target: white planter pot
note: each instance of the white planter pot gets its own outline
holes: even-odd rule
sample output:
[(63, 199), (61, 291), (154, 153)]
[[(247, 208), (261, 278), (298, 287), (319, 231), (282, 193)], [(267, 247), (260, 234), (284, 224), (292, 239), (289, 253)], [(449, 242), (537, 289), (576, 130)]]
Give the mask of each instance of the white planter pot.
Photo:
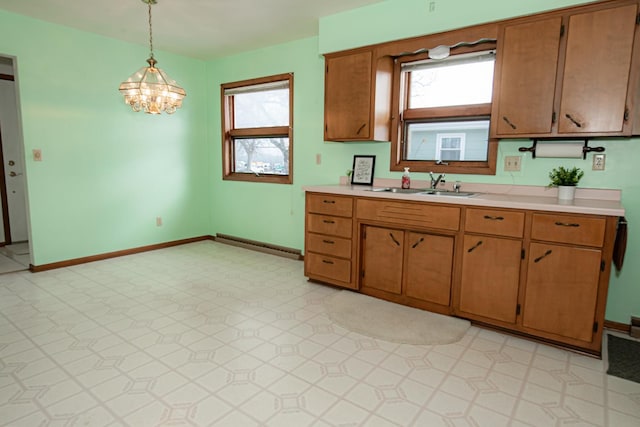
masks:
[(576, 186), (558, 186), (558, 199), (561, 200), (567, 201), (574, 200), (575, 196)]

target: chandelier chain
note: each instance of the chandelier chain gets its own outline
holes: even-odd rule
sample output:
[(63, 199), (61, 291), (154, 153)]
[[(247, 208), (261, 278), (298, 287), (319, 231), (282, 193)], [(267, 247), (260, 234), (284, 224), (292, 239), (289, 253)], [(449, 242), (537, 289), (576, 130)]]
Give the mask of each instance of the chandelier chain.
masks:
[(154, 59), (153, 46), (152, 23), (152, 13), (151, 11), (152, 3), (150, 0), (148, 3), (148, 11), (149, 31), (149, 36), (150, 52), (150, 56), (153, 60)]

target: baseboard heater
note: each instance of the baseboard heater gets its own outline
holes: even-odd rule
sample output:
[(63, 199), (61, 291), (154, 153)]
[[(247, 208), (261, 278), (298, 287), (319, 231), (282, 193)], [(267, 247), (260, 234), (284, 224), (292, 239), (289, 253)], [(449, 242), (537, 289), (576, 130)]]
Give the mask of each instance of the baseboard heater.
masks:
[(218, 242), (253, 250), (298, 260), (302, 260), (303, 258), (301, 251), (296, 249), (266, 243), (218, 233), (214, 236), (214, 240)]

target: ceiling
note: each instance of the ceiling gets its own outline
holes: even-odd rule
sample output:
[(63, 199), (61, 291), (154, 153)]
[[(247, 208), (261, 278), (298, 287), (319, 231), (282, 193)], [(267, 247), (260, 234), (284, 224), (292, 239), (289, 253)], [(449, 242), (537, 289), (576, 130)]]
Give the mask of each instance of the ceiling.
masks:
[[(380, 2), (385, 0), (157, 0), (157, 4), (152, 7), (152, 15), (154, 48), (200, 59), (209, 59), (317, 35), (319, 18), (351, 9)], [(141, 0), (83, 0), (79, 1), (59, 0), (0, 0), (0, 9), (129, 42), (148, 45), (148, 6)]]

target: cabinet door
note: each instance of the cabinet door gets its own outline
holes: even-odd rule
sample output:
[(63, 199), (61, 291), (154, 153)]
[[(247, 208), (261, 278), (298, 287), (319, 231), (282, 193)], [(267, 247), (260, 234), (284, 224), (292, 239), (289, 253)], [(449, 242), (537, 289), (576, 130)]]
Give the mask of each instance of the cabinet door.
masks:
[(544, 134), (552, 131), (554, 96), (561, 26), (561, 16), (549, 19), (507, 26), (504, 31), (504, 38), (499, 66), (497, 112), (494, 116), (496, 121), (496, 131), (498, 135)]
[(373, 55), (371, 51), (362, 52), (333, 57), (326, 57), (325, 93), (325, 140), (366, 140), (371, 138), (370, 120), (372, 107), (372, 60)]
[(402, 274), (403, 252), (405, 234), (404, 231), (380, 227), (366, 226), (364, 236), (363, 262), (362, 269), (362, 286), (376, 289), (397, 294), (401, 294), (402, 288)]
[(634, 35), (636, 29), (637, 3), (629, 5), (570, 16), (563, 81), (558, 133), (606, 132), (621, 133), (623, 129)]
[(464, 312), (509, 323), (515, 323), (517, 306), (522, 244), (519, 240), (470, 235), (465, 235), (464, 242), (460, 298), (460, 310)]
[(405, 262), (405, 294), (410, 297), (447, 306), (450, 302), (450, 297), (454, 240), (453, 237), (432, 235), (407, 231), (407, 244)]
[(592, 342), (598, 286), (600, 274), (601, 250), (536, 243), (531, 243), (529, 253), (528, 270), (523, 313), (523, 326), (537, 330), (587, 342)]

